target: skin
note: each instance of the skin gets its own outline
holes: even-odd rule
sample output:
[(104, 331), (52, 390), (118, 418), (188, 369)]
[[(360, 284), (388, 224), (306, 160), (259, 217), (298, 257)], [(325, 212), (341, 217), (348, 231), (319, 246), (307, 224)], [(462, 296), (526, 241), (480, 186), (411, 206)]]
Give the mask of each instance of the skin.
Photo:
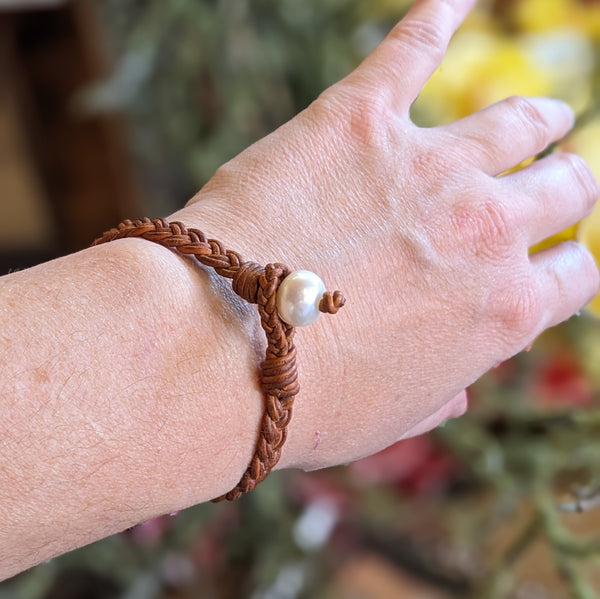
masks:
[[(297, 334), (301, 388), (279, 467), (320, 468), (367, 456), (400, 439), (423, 432), (466, 410), (465, 388), (492, 367), (528, 346), (543, 330), (570, 317), (595, 295), (600, 279), (593, 257), (573, 241), (531, 256), (528, 247), (589, 215), (600, 191), (582, 158), (557, 153), (513, 174), (498, 176), (564, 135), (574, 123), (571, 110), (561, 102), (540, 98), (512, 98), (453, 124), (424, 130), (411, 123), (408, 109), (442, 58), (450, 38), (473, 4), (473, 0), (418, 0), (405, 18), (356, 71), (328, 90), (293, 120), (225, 164), (186, 207), (169, 218), (196, 227), (256, 262), (281, 261), (319, 273), (330, 289), (342, 289), (349, 301), (336, 317), (326, 316)], [(0, 576), (8, 577), (44, 559), (115, 532), (140, 521), (220, 495), (235, 485), (251, 457), (263, 403), (256, 376), (264, 342), (255, 309), (240, 302), (220, 279), (165, 249), (141, 240), (125, 240), (93, 248), (29, 270), (0, 278), (0, 335), (5, 375), (0, 383), (0, 504)]]

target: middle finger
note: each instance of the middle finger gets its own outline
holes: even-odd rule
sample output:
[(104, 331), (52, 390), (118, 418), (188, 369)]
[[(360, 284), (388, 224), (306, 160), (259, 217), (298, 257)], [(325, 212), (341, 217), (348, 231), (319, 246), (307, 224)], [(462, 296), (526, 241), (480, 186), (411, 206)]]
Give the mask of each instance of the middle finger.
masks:
[(528, 98), (515, 96), (488, 107), (476, 113), (441, 128), (451, 134), (467, 154), (468, 158), (486, 173), (492, 175), (498, 175), (512, 168), (528, 158), (537, 154), (543, 150), (551, 143), (563, 137), (570, 129), (574, 122), (574, 114), (568, 105), (560, 101), (548, 98)]

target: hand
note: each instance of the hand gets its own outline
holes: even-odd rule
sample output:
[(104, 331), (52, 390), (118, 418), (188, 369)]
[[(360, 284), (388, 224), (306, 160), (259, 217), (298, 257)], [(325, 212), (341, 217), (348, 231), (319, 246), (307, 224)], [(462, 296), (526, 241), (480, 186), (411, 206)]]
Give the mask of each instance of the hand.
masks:
[(410, 121), (409, 109), (423, 85), (440, 63), (451, 36), (473, 4), (473, 0), (417, 0), (407, 16), (353, 73), (329, 89), (297, 117), (223, 166), (184, 210), (172, 217), (197, 227), (258, 262), (285, 261), (291, 268), (307, 268), (320, 274), (329, 289), (342, 289), (349, 301), (341, 312), (297, 333), (301, 387), (281, 464), (311, 469), (346, 462), (373, 453), (402, 438), (428, 430), (466, 408), (464, 389), (489, 369), (529, 345), (543, 330), (568, 318), (595, 295), (600, 277), (590, 254), (574, 241), (530, 256), (529, 247), (580, 220), (591, 211), (600, 190), (585, 162), (576, 155), (557, 153), (509, 175), (500, 175), (566, 134), (573, 124), (573, 114), (565, 104), (551, 99), (513, 97), (455, 123), (432, 129), (420, 129)]

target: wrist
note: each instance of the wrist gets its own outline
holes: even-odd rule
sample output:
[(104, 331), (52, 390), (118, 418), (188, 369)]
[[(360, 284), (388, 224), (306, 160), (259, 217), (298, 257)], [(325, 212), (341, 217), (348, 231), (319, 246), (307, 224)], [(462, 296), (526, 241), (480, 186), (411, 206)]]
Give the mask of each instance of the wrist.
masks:
[[(342, 432), (331, 428), (331, 411), (342, 410), (343, 397), (338, 392), (345, 371), (341, 358), (336, 328), (344, 325), (338, 320), (343, 315), (342, 311), (334, 318), (321, 317), (313, 325), (297, 328), (294, 339), (297, 350), (298, 375), (300, 386), (300, 392), (294, 404), (292, 420), (287, 430), (287, 437), (277, 469), (297, 467), (311, 469), (328, 466), (336, 453), (332, 447)], [(224, 194), (220, 199), (214, 196), (196, 201), (168, 219), (172, 221), (179, 220), (191, 227), (201, 228), (209, 237), (216, 237), (226, 246), (238, 252), (247, 260), (256, 260), (263, 263), (281, 261), (293, 270), (313, 267), (319, 276), (324, 269), (317, 254), (307, 255), (303, 261), (288, 248), (294, 244), (294, 234), (291, 230), (281, 247), (277, 247), (278, 240), (271, 237), (266, 230), (255, 231), (256, 219), (244, 214), (244, 207)], [(257, 307), (246, 305), (248, 317), (258, 325), (260, 321)], [(330, 264), (326, 277), (336, 279)], [(259, 349), (256, 355), (261, 360), (265, 350)], [(274, 229), (283, 228), (270, 221)], [(258, 437), (258, 429), (254, 429), (254, 436)], [(232, 300), (229, 296), (224, 299), (226, 303)]]
[(7, 441), (3, 448), (4, 469), (0, 475), (0, 499), (4, 508), (0, 523), (0, 544), (13, 558), (0, 565), (0, 577), (8, 576), (35, 563), (133, 525), (158, 514), (171, 512), (224, 493), (237, 482), (252, 453), (262, 405), (256, 378), (257, 354), (252, 346), (256, 321), (218, 295), (224, 292), (206, 272), (164, 248), (141, 240), (126, 240), (94, 248), (5, 277), (0, 282), (4, 310), (0, 310), (0, 331), (10, 342), (11, 359), (6, 361), (0, 393), (0, 432)]
[(212, 498), (230, 490), (238, 481), (252, 455), (262, 410), (262, 399), (258, 381), (258, 367), (264, 350), (260, 327), (253, 309), (236, 296), (227, 282), (197, 264), (193, 258), (187, 259), (156, 244), (141, 240), (126, 240), (133, 242), (133, 246), (125, 249), (129, 260), (138, 263), (137, 296), (148, 299), (140, 318), (153, 321), (145, 338), (135, 340), (138, 345), (155, 348), (156, 355), (147, 359), (150, 367), (162, 359), (164, 371), (148, 375), (157, 380), (147, 391), (156, 397), (156, 417), (148, 420), (144, 432), (150, 447), (156, 444), (157, 425), (167, 424), (165, 443), (155, 451), (163, 452), (165, 471), (160, 474), (161, 486), (170, 490), (169, 500), (179, 502), (172, 509), (177, 509)]

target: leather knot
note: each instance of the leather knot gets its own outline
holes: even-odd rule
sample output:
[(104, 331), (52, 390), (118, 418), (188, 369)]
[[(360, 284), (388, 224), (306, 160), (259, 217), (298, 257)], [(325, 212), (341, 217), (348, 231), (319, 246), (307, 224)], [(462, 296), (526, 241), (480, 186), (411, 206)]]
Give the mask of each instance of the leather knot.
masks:
[(265, 270), (262, 266), (253, 262), (250, 261), (242, 263), (233, 277), (232, 284), (233, 290), (246, 301), (254, 304), (258, 302), (259, 278), (264, 274)]
[(262, 371), (261, 381), (264, 392), (281, 400), (295, 396), (299, 390), (298, 375), (296, 365), (296, 351), (293, 344), (286, 356), (278, 357), (273, 357), (265, 359), (261, 365)]
[(346, 300), (343, 294), (339, 291), (335, 291), (334, 293), (326, 292), (323, 296), (319, 304), (319, 310), (324, 313), (332, 314), (332, 315), (337, 313), (339, 309), (345, 305)]

